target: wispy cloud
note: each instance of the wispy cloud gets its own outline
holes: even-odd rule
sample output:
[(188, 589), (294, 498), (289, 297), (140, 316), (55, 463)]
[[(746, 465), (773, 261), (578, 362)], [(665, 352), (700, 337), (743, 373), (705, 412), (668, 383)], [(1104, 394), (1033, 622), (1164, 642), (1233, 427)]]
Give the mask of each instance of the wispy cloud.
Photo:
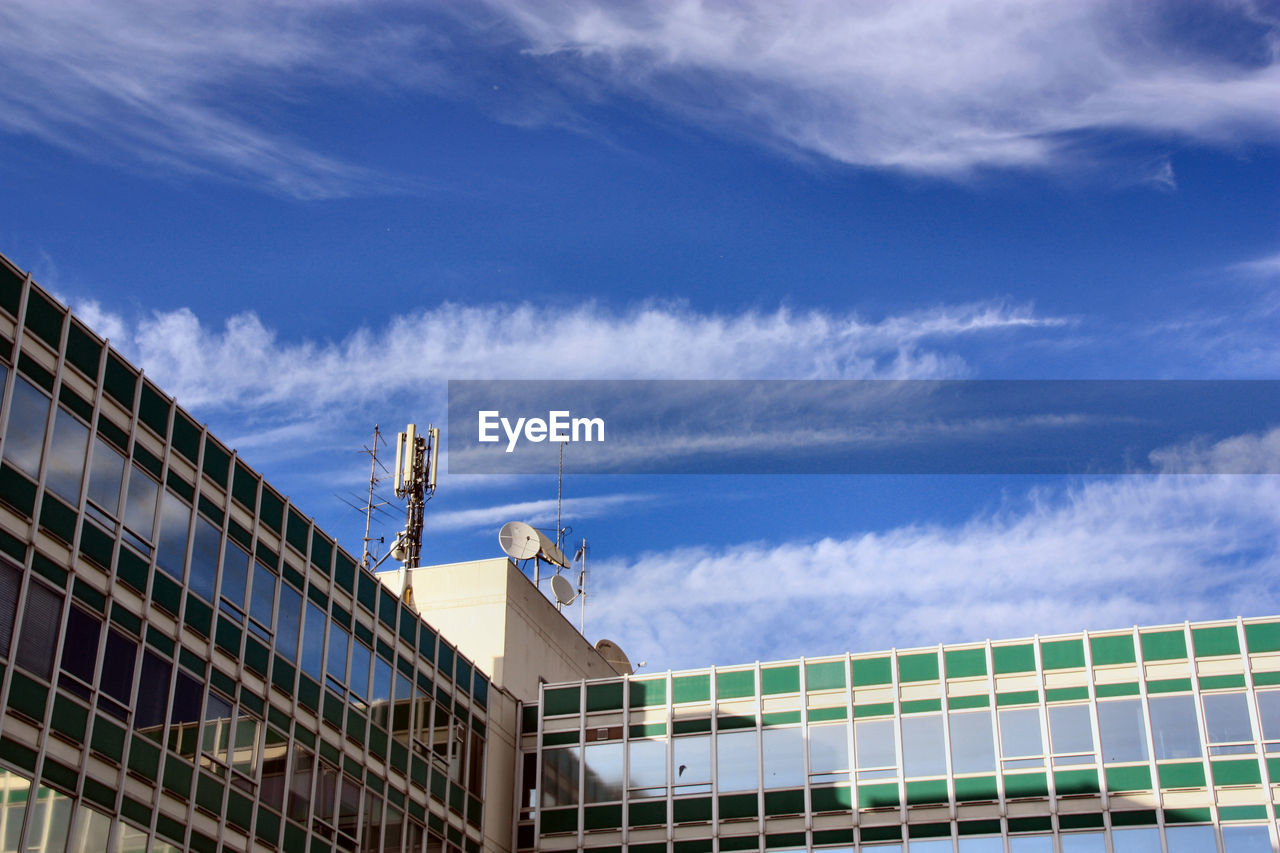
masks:
[[(520, 520), (535, 526), (554, 525), (557, 517), (557, 501), (552, 499), (511, 503), (500, 505), (431, 513), (429, 525), (433, 531), (450, 531), (480, 528), (497, 528), (507, 521)], [(565, 518), (584, 519), (605, 515), (623, 506), (648, 501), (651, 497), (641, 494), (617, 494), (564, 499), (562, 509)]]
[(1098, 479), (1066, 490), (1042, 490), (957, 525), (915, 525), (817, 540), (749, 543), (723, 548), (680, 548), (595, 563), (589, 623), (659, 669), (877, 649), (960, 641), (1275, 612), (1280, 603), (1270, 579), (1280, 567), (1280, 481), (1269, 476)]
[[(580, 0), (549, 4), (491, 0), (529, 42), (531, 52), (570, 65), (574, 74), (608, 90), (642, 98), (703, 124), (722, 127), (850, 164), (955, 176), (980, 167), (1051, 167), (1073, 159), (1084, 134), (1117, 129), (1215, 145), (1274, 138), (1280, 126), (1280, 66), (1276, 62), (1277, 19), (1264, 17), (1252, 3), (1230, 1), (1196, 9), (1234, 36), (1218, 47), (1200, 38), (1204, 22), (1179, 21), (1177, 5), (1091, 2), (1029, 4), (1018, 0), (919, 0), (893, 3), (820, 0), (799, 6), (755, 0), (722, 3), (655, 0), (619, 5)], [(1159, 169), (1153, 180), (1168, 187), (1173, 172)]]

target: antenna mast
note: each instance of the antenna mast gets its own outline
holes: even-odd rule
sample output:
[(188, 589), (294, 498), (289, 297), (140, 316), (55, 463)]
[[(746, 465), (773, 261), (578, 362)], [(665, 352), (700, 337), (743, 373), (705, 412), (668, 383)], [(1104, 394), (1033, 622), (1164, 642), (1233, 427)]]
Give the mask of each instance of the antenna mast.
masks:
[(409, 424), (405, 432), (398, 433), (395, 474), (395, 493), (398, 498), (407, 498), (405, 529), (400, 533), (396, 548), (403, 557), (403, 564), (406, 569), (418, 568), (420, 562), (425, 503), (435, 493), (439, 429), (429, 425), (425, 435), (418, 435), (415, 424)]
[(365, 516), (365, 525), (361, 563), (362, 567), (369, 568), (372, 564), (372, 555), (370, 547), (371, 542), (384, 543), (384, 537), (371, 537), (371, 523), (374, 511), (383, 506), (387, 505), (388, 501), (381, 501), (375, 502), (375, 489), (380, 480), (378, 473), (379, 466), (386, 472), (385, 466), (380, 466), (378, 459), (378, 447), (380, 442), (386, 444), (380, 433), (379, 425), (375, 424), (372, 446), (363, 448), (363, 452), (371, 456), (371, 470), (366, 503), (362, 510)]

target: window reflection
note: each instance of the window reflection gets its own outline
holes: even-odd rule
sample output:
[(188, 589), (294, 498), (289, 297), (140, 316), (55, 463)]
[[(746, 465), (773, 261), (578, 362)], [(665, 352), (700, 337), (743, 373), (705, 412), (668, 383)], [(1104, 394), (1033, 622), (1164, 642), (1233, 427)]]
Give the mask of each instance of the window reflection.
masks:
[(120, 495), (124, 477), (125, 459), (115, 448), (100, 437), (95, 437), (93, 454), (90, 472), (88, 498), (95, 503), (110, 516), (116, 516), (119, 512)]
[(166, 490), (162, 496), (159, 540), (157, 544), (156, 565), (176, 580), (183, 581), (188, 535), (191, 517), (191, 508), (176, 495)]
[(622, 799), (623, 775), (623, 743), (588, 744), (584, 749), (584, 803), (592, 803), (616, 801)]
[[(858, 720), (854, 722), (856, 755), (859, 778), (875, 778), (896, 775), (897, 757), (892, 719), (877, 719), (875, 720)], [(892, 769), (872, 769), (874, 768), (894, 768)]]
[(62, 793), (44, 786), (39, 786), (36, 796), (29, 806), (26, 849), (44, 851), (62, 851), (67, 841), (68, 829), (70, 825), (73, 801)]
[(362, 698), (369, 696), (369, 675), (371, 663), (372, 650), (359, 640), (354, 640), (351, 649), (351, 669), (349, 683), (349, 688), (354, 695)]
[(275, 639), (277, 651), (289, 660), (296, 660), (298, 653), (298, 639), (300, 627), (302, 599), (300, 594), (290, 586), (281, 583), (279, 587), (279, 611)]
[(159, 493), (159, 484), (135, 463), (131, 468), (127, 489), (124, 522), (127, 527), (149, 543), (154, 537), (155, 512)]
[(1048, 709), (1051, 740), (1055, 757), (1054, 763), (1060, 765), (1083, 763), (1092, 763), (1094, 759), (1094, 748), (1091, 717), (1088, 704), (1052, 706)]
[[(222, 764), (229, 763), (231, 738), (232, 710), (230, 702), (211, 690), (207, 697), (201, 738), (201, 749), (204, 755)], [(202, 760), (202, 764), (207, 767), (211, 766), (208, 760)]]
[(1237, 746), (1211, 746), (1211, 754), (1223, 754), (1243, 752), (1253, 752), (1253, 734), (1249, 717), (1247, 696), (1242, 692), (1235, 693), (1209, 694), (1203, 696), (1203, 704), (1209, 744), (1241, 744)]
[(1103, 761), (1108, 762), (1123, 762), (1146, 761), (1148, 757), (1145, 726), (1139, 699), (1101, 702), (1097, 705), (1103, 752)]
[(60, 686), (86, 699), (91, 698), (91, 688), (95, 681), (102, 620), (74, 605), (69, 611), (61, 667), (62, 671), (76, 679), (60, 678)]
[(175, 683), (173, 700), (170, 707), (170, 726), (168, 748), (188, 759), (194, 758), (198, 741), (198, 735), (201, 716), (203, 687), (201, 683), (179, 668)]
[(1001, 749), (1004, 758), (1023, 758), (1016, 765), (1006, 764), (1006, 766), (1041, 766), (1042, 760), (1025, 760), (1030, 757), (1042, 755), (1044, 751), (1041, 734), (1039, 708), (1019, 708), (1017, 709), (1003, 709), (998, 712)]
[(99, 707), (123, 720), (128, 716), (127, 706), (131, 703), (135, 664), (138, 652), (138, 641), (118, 631), (113, 627), (109, 627), (104, 651), (100, 683)]
[(20, 836), (30, 793), (30, 781), (18, 774), (0, 768), (0, 847), (7, 853), (19, 850)]
[(36, 479), (38, 475), (42, 454), (46, 423), (49, 415), (50, 399), (26, 380), (19, 377), (15, 379), (8, 424), (4, 438), (3, 449), (4, 458), (12, 465)]
[(54, 655), (58, 639), (62, 601), (62, 596), (40, 583), (32, 581), (29, 585), (23, 616), (22, 629), (19, 635), (15, 659), (18, 665), (46, 680), (52, 679)]
[(1162, 853), (1162, 849), (1158, 829), (1151, 827), (1116, 829), (1112, 832), (1113, 853)]
[(942, 720), (941, 715), (924, 715), (903, 718), (901, 722), (902, 726), (904, 769), (905, 775), (909, 777), (945, 775), (946, 763)]
[(804, 749), (803, 728), (779, 728), (777, 729), (765, 729), (761, 732), (763, 761), (764, 787), (769, 788), (801, 787), (804, 783)]
[(1269, 853), (1273, 849), (1270, 843), (1269, 832), (1266, 826), (1224, 826), (1222, 830), (1224, 846), (1226, 853)]
[(259, 630), (260, 635), (265, 639), (269, 637), (273, 620), (276, 586), (276, 576), (261, 562), (255, 560), (254, 565), (250, 607), (250, 615)]
[(1003, 853), (1004, 848), (1002, 839), (998, 836), (982, 837), (963, 837), (958, 838), (958, 853)]
[(285, 794), (287, 787), (287, 777), (286, 770), (288, 751), (287, 738), (271, 726), (267, 725), (262, 760), (263, 769), (260, 790), (260, 799), (266, 805), (278, 811), (283, 809)]
[(324, 631), (327, 621), (326, 614), (312, 602), (306, 602), (306, 620), (304, 628), (303, 643), (300, 662), (303, 670), (317, 680), (323, 679), (324, 635)]
[(710, 735), (705, 735), (680, 737), (673, 739), (672, 784), (678, 788), (684, 788), (686, 792), (705, 789), (709, 791), (711, 777), (710, 756)]
[(110, 817), (82, 805), (76, 810), (75, 823), (68, 846), (68, 853), (98, 853), (107, 849), (112, 822)]
[(89, 434), (88, 428), (67, 410), (57, 407), (46, 472), (46, 485), (48, 489), (74, 505), (78, 505), (85, 464)]
[(1213, 827), (1208, 825), (1199, 826), (1167, 826), (1165, 831), (1168, 853), (1203, 853), (1217, 850), (1217, 844)]
[(1051, 836), (1014, 836), (1010, 838), (1010, 853), (1053, 853), (1053, 840)]
[(995, 752), (991, 713), (987, 710), (950, 713), (950, 738), (952, 753), (953, 773), (958, 774), (995, 772)]
[(156, 741), (160, 741), (168, 707), (170, 677), (172, 669), (171, 663), (151, 650), (147, 648), (144, 652), (138, 687), (138, 695), (135, 715), (134, 726), (138, 731)]
[(755, 790), (758, 786), (758, 769), (757, 739), (755, 730), (723, 732), (717, 735), (716, 745), (717, 751), (717, 781), (720, 792)]
[(1194, 704), (1194, 697), (1188, 695), (1151, 697), (1149, 701), (1152, 735), (1157, 760), (1199, 757), (1201, 755), (1199, 729)]
[(1070, 833), (1062, 835), (1062, 853), (1105, 853), (1106, 849), (1104, 835), (1100, 832), (1086, 832), (1082, 833)]
[(577, 804), (578, 796), (579, 766), (579, 747), (563, 747), (543, 750), (542, 765), (541, 803), (542, 807), (551, 807)]
[(309, 804), (311, 800), (315, 758), (314, 753), (304, 747), (295, 745), (290, 776), (288, 804), (288, 816), (297, 821), (303, 822), (307, 819)]
[(825, 775), (829, 776), (846, 773), (850, 768), (848, 738), (848, 726), (843, 723), (834, 725), (816, 725), (809, 728), (810, 775)]
[(667, 744), (665, 740), (633, 740), (628, 743), (628, 786), (638, 796), (663, 793), (667, 784), (667, 769), (666, 750)]

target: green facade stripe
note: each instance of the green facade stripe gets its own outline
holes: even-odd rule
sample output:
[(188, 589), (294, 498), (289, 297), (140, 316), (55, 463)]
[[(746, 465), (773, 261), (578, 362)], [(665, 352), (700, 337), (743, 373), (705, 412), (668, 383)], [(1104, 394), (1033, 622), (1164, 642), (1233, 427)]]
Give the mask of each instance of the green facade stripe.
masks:
[(580, 690), (578, 686), (566, 688), (548, 689), (544, 691), (542, 706), (544, 716), (554, 716), (580, 713)]
[(588, 711), (610, 711), (623, 709), (623, 682), (613, 682), (601, 684), (588, 684), (587, 689), (586, 705)]
[(1187, 659), (1187, 651), (1184, 630), (1178, 629), (1169, 631), (1140, 633), (1144, 661), (1149, 662), (1153, 661), (1183, 659)]
[(924, 839), (945, 837), (949, 837), (951, 833), (951, 827), (950, 823), (926, 823), (922, 824), (908, 824), (908, 836), (912, 839)]
[(579, 743), (579, 732), (575, 731), (567, 732), (555, 732), (543, 734), (543, 746), (559, 746), (575, 744)]
[(1213, 779), (1215, 786), (1248, 785), (1255, 785), (1261, 783), (1260, 766), (1257, 760), (1252, 758), (1239, 760), (1215, 760), (1211, 762)]
[(1086, 665), (1082, 638), (1070, 640), (1048, 641), (1041, 641), (1041, 652), (1043, 670), (1056, 670), (1082, 668)]
[(719, 810), (721, 819), (748, 818), (758, 817), (758, 801), (755, 793), (749, 794), (736, 794), (720, 795), (719, 800)]
[(817, 812), (831, 812), (850, 811), (853, 807), (853, 795), (849, 785), (835, 787), (815, 788), (811, 791), (812, 811)]
[(1161, 788), (1165, 789), (1182, 788), (1203, 788), (1206, 783), (1203, 763), (1199, 761), (1190, 762), (1160, 763), (1157, 768), (1157, 773)]
[(767, 695), (798, 693), (800, 688), (799, 669), (798, 665), (763, 668), (761, 672), (761, 693)]
[(826, 690), (843, 689), (846, 685), (845, 661), (834, 661), (833, 662), (811, 663), (806, 664), (806, 687), (809, 692)]
[(860, 718), (886, 716), (894, 714), (894, 704), (890, 702), (888, 703), (871, 703), (854, 706), (854, 713), (855, 719)]
[(1218, 675), (1216, 676), (1206, 676), (1199, 678), (1199, 686), (1201, 690), (1212, 690), (1228, 688), (1241, 688), (1245, 687), (1245, 679), (1243, 675)]
[(1244, 806), (1219, 806), (1219, 818), (1224, 822), (1268, 820), (1270, 816), (1266, 806), (1260, 805), (1248, 805)]
[(754, 670), (728, 672), (718, 671), (716, 675), (716, 695), (718, 699), (726, 699), (750, 697), (755, 695), (755, 674)]
[(986, 655), (984, 647), (983, 648), (965, 649), (944, 652), (946, 675), (948, 679), (983, 676), (987, 675)]
[(1000, 707), (1018, 705), (1037, 704), (1039, 701), (1039, 695), (1037, 691), (1021, 691), (1001, 693), (997, 694), (997, 706)]
[(1280, 651), (1280, 623), (1272, 622), (1245, 624), (1245, 633), (1248, 650), (1252, 653)]
[(1157, 813), (1153, 810), (1131, 810), (1127, 811), (1112, 811), (1111, 818), (1113, 826), (1121, 827), (1128, 826), (1153, 826), (1157, 824)]
[(1179, 692), (1190, 692), (1192, 689), (1192, 683), (1190, 678), (1184, 678), (1180, 679), (1168, 679), (1151, 681), (1147, 682), (1147, 689), (1148, 693), (1153, 694)]
[(1128, 634), (1112, 636), (1090, 637), (1090, 644), (1093, 666), (1098, 666), (1136, 662), (1132, 636)]
[(1104, 825), (1104, 815), (1100, 813), (1059, 813), (1059, 825), (1064, 830), (1102, 828)]
[(799, 723), (801, 720), (801, 715), (799, 711), (783, 711), (779, 712), (769, 712), (762, 715), (761, 722), (763, 726), (778, 726)]
[(1095, 794), (1100, 792), (1100, 785), (1097, 771), (1093, 769), (1081, 769), (1077, 770), (1061, 770), (1053, 772), (1056, 791), (1059, 796), (1065, 796), (1075, 794)]
[(941, 699), (926, 699), (924, 700), (917, 700), (905, 701), (901, 703), (901, 713), (906, 714), (941, 711)]
[(1048, 795), (1047, 775), (1043, 772), (1004, 774), (1004, 782), (1007, 798), (1044, 797)]
[(1208, 823), (1211, 819), (1211, 809), (1205, 808), (1167, 808), (1163, 810), (1166, 823), (1171, 824), (1194, 823)]
[(907, 781), (905, 786), (907, 805), (916, 805), (946, 803), (949, 798), (948, 785), (946, 780), (923, 780), (919, 781)]
[(808, 716), (810, 722), (820, 722), (842, 720), (846, 720), (848, 716), (848, 708), (842, 707), (821, 708), (809, 709)]
[(997, 799), (998, 795), (997, 780), (995, 776), (982, 776), (978, 777), (962, 777), (955, 779), (956, 800), (960, 802), (989, 801)]
[(801, 788), (792, 790), (766, 790), (764, 794), (765, 808), (766, 815), (771, 816), (805, 814), (805, 803), (804, 792)]
[(994, 646), (992, 652), (994, 669), (997, 674), (1004, 674), (1035, 671), (1035, 654), (1033, 645), (1029, 643), (1014, 645)]
[(858, 805), (860, 809), (891, 807), (899, 806), (898, 787), (896, 783), (857, 785)]
[(710, 676), (705, 675), (678, 676), (672, 679), (672, 701), (677, 704), (692, 702), (705, 702), (710, 700)]
[(1196, 657), (1212, 657), (1232, 655), (1239, 655), (1240, 649), (1237, 628), (1233, 625), (1218, 627), (1192, 628), (1192, 637)]
[(1127, 791), (1143, 791), (1152, 789), (1152, 783), (1149, 766), (1144, 765), (1140, 766), (1107, 767), (1104, 772), (1108, 790), (1112, 792)]
[(958, 834), (963, 836), (970, 835), (976, 835), (999, 834), (1001, 831), (1001, 823), (999, 819), (989, 819), (987, 820), (979, 820), (959, 821), (957, 824), (957, 830)]
[(1034, 817), (1012, 818), (1008, 819), (1009, 831), (1012, 833), (1029, 832), (1045, 832), (1051, 830), (1052, 826), (1051, 818), (1046, 816)]
[(989, 707), (991, 698), (987, 695), (976, 695), (974, 696), (966, 696), (950, 697), (948, 700), (949, 709), (956, 710)]
[(852, 677), (854, 686), (872, 686), (892, 683), (891, 661), (889, 657), (852, 660)]
[(930, 653), (898, 655), (898, 670), (900, 683), (935, 681), (939, 679), (938, 664), (938, 657), (936, 653)]
[(1088, 699), (1088, 687), (1083, 687), (1053, 688), (1045, 689), (1045, 697), (1047, 703), (1081, 700)]
[(1258, 686), (1271, 686), (1280, 684), (1280, 672), (1255, 672), (1253, 675), (1254, 684)]
[(1136, 695), (1140, 694), (1140, 688), (1137, 682), (1128, 682), (1130, 683), (1108, 684), (1099, 684), (1095, 686), (1096, 695), (1101, 698), (1112, 697)]

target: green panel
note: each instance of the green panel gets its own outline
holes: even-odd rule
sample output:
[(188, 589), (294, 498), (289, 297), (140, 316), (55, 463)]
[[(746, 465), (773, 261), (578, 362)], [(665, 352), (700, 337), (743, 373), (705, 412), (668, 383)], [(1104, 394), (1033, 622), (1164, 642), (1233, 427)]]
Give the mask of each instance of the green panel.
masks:
[(1046, 773), (1042, 772), (1031, 773), (1005, 774), (1004, 779), (1005, 790), (1007, 798), (1040, 797), (1047, 796), (1048, 792)]
[(1211, 808), (1165, 808), (1164, 813), (1165, 822), (1169, 824), (1196, 823), (1208, 823), (1211, 819)]
[(674, 734), (678, 735), (685, 734), (694, 734), (711, 732), (711, 722), (709, 718), (675, 720), (672, 726)]
[(141, 775), (147, 779), (155, 779), (158, 771), (161, 754), (159, 748), (148, 741), (135, 736), (131, 740), (129, 751), (128, 764), (129, 769)]
[(1231, 655), (1238, 655), (1240, 651), (1238, 634), (1236, 626), (1221, 626), (1223, 627), (1193, 628), (1192, 635), (1195, 654), (1198, 657), (1211, 657)]
[(997, 835), (1001, 833), (1001, 823), (999, 819), (991, 819), (989, 820), (981, 820), (959, 821), (957, 825), (958, 834), (962, 836), (975, 835)]
[[(67, 766), (46, 755), (42, 768), (42, 778), (53, 786), (71, 792), (75, 792), (77, 788), (78, 774), (77, 770)], [(26, 797), (28, 792), (24, 790), (21, 796)]]
[(801, 715), (799, 711), (785, 711), (781, 712), (772, 712), (763, 714), (761, 720), (762, 726), (778, 726), (799, 723), (801, 720)]
[[(760, 847), (759, 837), (755, 835), (750, 836), (722, 837), (719, 842), (722, 853), (735, 853), (739, 851), (758, 851)], [(630, 849), (634, 851), (638, 848), (633, 844)], [(661, 853), (665, 853), (665, 845), (661, 845), (662, 849)], [(851, 838), (847, 843), (852, 845)], [(816, 834), (815, 835), (815, 843), (817, 843)], [(723, 807), (721, 813), (723, 818)]]
[(59, 589), (65, 589), (68, 571), (64, 568), (37, 551), (32, 556), (32, 567), (35, 572), (51, 581)]
[(794, 790), (765, 791), (764, 798), (765, 813), (769, 816), (805, 814), (805, 802), (803, 789), (792, 789)]
[[(855, 840), (855, 833), (853, 829), (837, 829), (835, 830), (814, 830), (813, 835), (813, 843), (815, 847), (841, 845), (852, 848)], [(725, 849), (722, 842), (722, 850)]]
[(85, 797), (89, 800), (113, 812), (115, 811), (117, 789), (101, 783), (91, 778), (85, 778), (83, 790)]
[(121, 808), (121, 815), (138, 824), (144, 826), (148, 826), (151, 822), (153, 811), (146, 805), (126, 795), (122, 797)]
[(710, 675), (674, 676), (672, 683), (673, 702), (677, 704), (689, 702), (704, 702), (710, 700)]
[(820, 722), (842, 720), (848, 719), (848, 708), (843, 707), (818, 708), (809, 710), (809, 722)]
[(889, 841), (901, 841), (902, 829), (899, 825), (888, 825), (886, 826), (865, 826), (860, 828), (860, 833), (861, 841), (865, 844), (870, 842)]
[(993, 663), (996, 674), (1000, 674), (1035, 671), (1035, 651), (1031, 643), (1008, 646), (994, 646), (992, 650)]
[(1095, 690), (1097, 696), (1101, 698), (1136, 695), (1140, 694), (1140, 685), (1136, 682), (1128, 682), (1130, 683), (1106, 684), (1102, 684), (1096, 685)]
[(587, 689), (586, 705), (588, 711), (600, 711), (621, 710), (623, 706), (623, 682), (618, 682), (599, 684), (588, 684)]
[(755, 675), (754, 670), (716, 672), (716, 694), (718, 699), (728, 699), (755, 696)]
[[(189, 626), (204, 636), (209, 636), (212, 628), (213, 613), (210, 607), (189, 593), (186, 598), (184, 622)], [(123, 558), (123, 548), (121, 552)]]
[(1046, 702), (1061, 702), (1088, 699), (1088, 687), (1070, 687), (1068, 688), (1050, 688), (1045, 690), (1045, 694)]
[(540, 814), (540, 829), (543, 834), (550, 834), (577, 831), (577, 808), (558, 808), (556, 809), (541, 809)]
[(1150, 681), (1147, 684), (1147, 691), (1151, 694), (1182, 692), (1190, 692), (1192, 689), (1192, 683), (1190, 678), (1184, 678), (1182, 679), (1169, 679)]
[(1269, 818), (1266, 806), (1258, 805), (1219, 807), (1219, 818), (1225, 822), (1265, 820)]
[[(667, 821), (667, 810), (665, 801), (647, 801), (643, 802), (631, 802), (629, 806), (628, 821), (630, 827), (657, 825), (665, 825)], [(543, 809), (541, 814), (545, 816), (549, 810)]]
[(543, 746), (559, 746), (575, 744), (579, 743), (579, 732), (575, 730), (563, 732), (545, 733), (543, 736)]
[(580, 687), (576, 687), (549, 689), (545, 690), (542, 704), (544, 716), (553, 716), (580, 713)]
[(806, 842), (805, 836), (805, 832), (795, 832), (793, 833), (781, 833), (767, 834), (765, 838), (765, 845), (766, 849), (775, 849), (804, 847)]
[(1090, 637), (1090, 645), (1093, 664), (1096, 666), (1113, 664), (1132, 663), (1136, 661), (1131, 634), (1114, 636)]
[(634, 708), (664, 705), (666, 701), (666, 682), (665, 678), (638, 681), (630, 681), (630, 706)]
[(946, 674), (948, 678), (962, 678), (987, 675), (986, 656), (984, 648), (949, 651), (944, 652)]
[(183, 799), (188, 798), (191, 787), (193, 769), (191, 765), (171, 755), (166, 758), (163, 774), (163, 786), (177, 794)]
[(937, 711), (941, 710), (941, 699), (926, 699), (924, 700), (917, 700), (905, 701), (901, 703), (901, 714), (921, 713)]
[(163, 395), (148, 382), (143, 381), (138, 411), (140, 421), (161, 437), (167, 437), (170, 404)]
[(25, 277), (12, 271), (6, 264), (0, 264), (0, 306), (16, 319), (20, 306), (21, 294)]
[(1001, 693), (997, 694), (997, 706), (1000, 707), (1017, 705), (1038, 704), (1039, 700), (1039, 695), (1037, 691), (1022, 691)]
[(1255, 686), (1272, 686), (1280, 684), (1280, 672), (1256, 672), (1252, 675)]
[(34, 483), (5, 463), (0, 469), (0, 499), (28, 518), (32, 516), (34, 510), (36, 487)]
[(1274, 784), (1280, 783), (1280, 758), (1266, 758), (1268, 773), (1270, 778)]
[(1257, 759), (1247, 759), (1243, 760), (1216, 760), (1211, 762), (1214, 782), (1215, 786), (1246, 785), (1256, 785), (1261, 783), (1260, 767)]
[(887, 703), (871, 703), (854, 706), (854, 714), (855, 718), (862, 718), (892, 715), (896, 712), (893, 702)]
[(52, 392), (54, 383), (54, 375), (39, 364), (35, 360), (25, 353), (21, 353), (18, 358), (18, 368), (33, 381), (47, 391)]
[(857, 786), (858, 800), (859, 809), (893, 807), (899, 807), (898, 787), (896, 783), (883, 784), (861, 785)]
[(137, 379), (136, 374), (114, 353), (109, 351), (103, 385), (104, 390), (127, 409), (132, 410), (134, 403), (134, 395)]
[(1245, 624), (1245, 632), (1247, 645), (1250, 652), (1255, 653), (1276, 651), (1280, 650), (1280, 623), (1273, 622)]
[(832, 662), (814, 663), (806, 664), (806, 687), (808, 691), (816, 691), (840, 689), (845, 688), (845, 661), (833, 661)]
[(700, 798), (674, 799), (672, 806), (673, 823), (708, 821), (712, 819), (712, 800), (709, 796)]
[(81, 526), (80, 553), (102, 569), (110, 569), (114, 547), (114, 539), (86, 519)]
[(736, 818), (752, 818), (758, 816), (758, 802), (756, 793), (740, 794), (723, 795), (719, 797), (719, 811), (721, 820)]
[(924, 781), (907, 781), (906, 786), (906, 797), (908, 805), (915, 805), (947, 802), (949, 797), (948, 786), (946, 780), (928, 780)]
[(1157, 773), (1161, 788), (1200, 788), (1205, 787), (1206, 783), (1203, 763), (1199, 761), (1194, 762), (1162, 763), (1157, 766)]
[(713, 849), (713, 840), (707, 839), (676, 840), (673, 844), (673, 853), (710, 853)]
[(956, 798), (959, 802), (994, 800), (998, 797), (997, 781), (995, 776), (985, 776), (983, 777), (964, 777), (955, 779)]
[(12, 677), (8, 699), (8, 708), (21, 713), (42, 724), (48, 698), (49, 688), (24, 675), (20, 672), (14, 671)]
[(1199, 678), (1199, 686), (1201, 690), (1213, 690), (1229, 688), (1241, 688), (1245, 687), (1245, 679), (1243, 675), (1218, 675), (1216, 676), (1207, 676)]
[(1053, 670), (1082, 668), (1086, 665), (1082, 638), (1073, 640), (1041, 641), (1041, 654), (1043, 670)]
[(284, 500), (264, 483), (261, 494), (259, 511), (260, 521), (274, 531), (279, 533), (283, 524)]
[(1104, 827), (1104, 816), (1100, 813), (1059, 813), (1059, 825), (1064, 830), (1099, 828)]
[(92, 404), (73, 391), (68, 386), (64, 385), (59, 389), (59, 400), (88, 423), (92, 421), (93, 408)]
[(354, 595), (357, 569), (357, 565), (354, 559), (343, 550), (339, 550), (335, 561), (334, 580), (338, 587)]
[(800, 691), (799, 665), (788, 666), (765, 668), (761, 670), (761, 692), (765, 695), (796, 693)]
[(1144, 632), (1140, 634), (1144, 661), (1151, 661), (1181, 659), (1187, 659), (1187, 651), (1184, 631), (1179, 629), (1161, 632)]
[(949, 837), (951, 833), (951, 828), (950, 823), (938, 823), (912, 824), (908, 825), (908, 834), (910, 839), (925, 839), (932, 838)]
[(834, 787), (814, 788), (811, 792), (812, 811), (819, 812), (851, 811), (853, 807), (853, 800), (852, 789), (847, 785)]
[(898, 670), (900, 683), (920, 682), (937, 680), (939, 676), (938, 669), (938, 657), (936, 653), (930, 653), (899, 655), (898, 660)]
[(1112, 792), (1123, 791), (1129, 791), (1152, 790), (1152, 785), (1150, 771), (1148, 766), (1128, 766), (1124, 767), (1105, 767), (1105, 777), (1108, 790)]
[(1012, 818), (1008, 819), (1009, 830), (1012, 833), (1025, 832), (1046, 832), (1052, 829), (1052, 820), (1049, 816), (1038, 817)]
[(0, 736), (0, 758), (30, 772), (34, 771), (37, 753), (29, 748), (5, 736)]
[(195, 797), (196, 805), (208, 811), (215, 816), (221, 815), (223, 810), (223, 800), (225, 792), (225, 787), (223, 783), (203, 773), (198, 773), (196, 780), (196, 792)]
[(55, 693), (50, 725), (56, 733), (60, 733), (74, 743), (82, 743), (84, 738), (88, 720), (88, 711), (83, 707), (61, 695)]
[(1134, 810), (1130, 811), (1111, 811), (1111, 818), (1113, 826), (1155, 826), (1158, 820), (1155, 810)]
[(860, 659), (852, 661), (852, 677), (854, 686), (872, 686), (892, 683), (891, 659), (887, 657), (882, 658)]
[(61, 309), (36, 289), (29, 289), (24, 322), (25, 327), (54, 349), (59, 349), (61, 345), (61, 328), (64, 315)]
[(318, 527), (312, 529), (311, 540), (311, 552), (310, 557), (311, 563), (320, 569), (324, 574), (329, 574), (333, 561), (334, 543), (323, 534)]
[(667, 735), (665, 723), (654, 723), (652, 724), (633, 725), (629, 726), (629, 731), (628, 736), (632, 738), (658, 737)]
[(1056, 791), (1059, 796), (1066, 796), (1076, 794), (1092, 794), (1100, 792), (1100, 785), (1097, 771), (1093, 769), (1079, 769), (1054, 771), (1054, 778)]
[(69, 544), (73, 541), (77, 518), (75, 511), (59, 500), (50, 493), (46, 493), (42, 505), (39, 522), (40, 526), (59, 539)]

